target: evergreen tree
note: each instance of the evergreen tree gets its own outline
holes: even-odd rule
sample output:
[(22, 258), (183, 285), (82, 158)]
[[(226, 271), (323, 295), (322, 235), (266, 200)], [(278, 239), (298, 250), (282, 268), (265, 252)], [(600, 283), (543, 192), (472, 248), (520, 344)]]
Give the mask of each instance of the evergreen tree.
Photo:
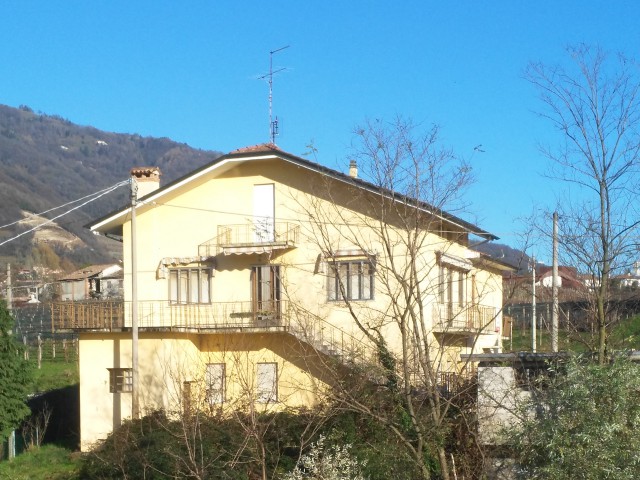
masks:
[(14, 321), (4, 301), (0, 301), (0, 441), (5, 440), (14, 428), (18, 427), (21, 421), (31, 413), (26, 404), (26, 400), (32, 378), (30, 364), (23, 358), (23, 346), (16, 342), (11, 332)]

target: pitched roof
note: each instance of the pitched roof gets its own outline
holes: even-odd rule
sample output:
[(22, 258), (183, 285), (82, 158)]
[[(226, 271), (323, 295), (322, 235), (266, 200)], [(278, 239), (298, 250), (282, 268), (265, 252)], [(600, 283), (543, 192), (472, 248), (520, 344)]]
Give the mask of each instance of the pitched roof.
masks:
[(91, 265), (77, 270), (73, 272), (69, 273), (62, 277), (57, 280), (61, 281), (68, 281), (79, 280), (93, 277), (97, 276), (106, 270), (112, 267), (117, 266), (116, 264), (102, 264), (98, 265)]
[(245, 153), (265, 152), (274, 151), (278, 152), (285, 153), (276, 145), (272, 143), (265, 143), (263, 144), (259, 144), (251, 146), (241, 148), (231, 151), (230, 154)]
[[(201, 167), (138, 199), (138, 205), (140, 206), (153, 201), (165, 193), (173, 190), (206, 173), (243, 159), (250, 160), (257, 160), (278, 158), (303, 168), (325, 175), (342, 182), (347, 183), (371, 192), (393, 198), (408, 205), (424, 210), (473, 234), (491, 240), (495, 240), (499, 238), (477, 226), (441, 209), (415, 198), (404, 195), (398, 193), (373, 184), (359, 178), (355, 178), (343, 173), (284, 151), (272, 143), (265, 143), (241, 148), (224, 155)], [(123, 223), (126, 215), (130, 210), (130, 205), (110, 213), (84, 226), (95, 231), (104, 226)], [(122, 222), (117, 222), (118, 218), (122, 218)]]

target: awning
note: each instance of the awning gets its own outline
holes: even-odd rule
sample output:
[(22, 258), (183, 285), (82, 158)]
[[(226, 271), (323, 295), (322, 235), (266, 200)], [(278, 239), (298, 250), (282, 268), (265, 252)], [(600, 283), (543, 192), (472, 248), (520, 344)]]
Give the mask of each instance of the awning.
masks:
[(473, 268), (471, 261), (467, 259), (442, 252), (439, 252), (439, 262), (442, 264), (448, 265), (462, 270), (469, 271)]
[(166, 257), (161, 260), (157, 269), (156, 275), (158, 279), (165, 279), (167, 274), (168, 269), (171, 267), (182, 266), (191, 264), (196, 263), (206, 263), (204, 262), (212, 263), (210, 257), (202, 256), (193, 256), (189, 257)]

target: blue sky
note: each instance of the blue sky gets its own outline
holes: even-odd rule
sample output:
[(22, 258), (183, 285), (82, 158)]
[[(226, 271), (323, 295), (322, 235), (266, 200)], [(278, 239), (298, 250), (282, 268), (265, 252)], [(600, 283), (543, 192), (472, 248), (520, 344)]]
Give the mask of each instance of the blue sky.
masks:
[[(63, 1), (0, 0), (0, 103), (15, 106), (26, 104), (36, 111), (59, 115), (73, 122), (105, 130), (171, 138), (198, 148), (224, 151), (268, 141), (268, 83), (258, 78), (269, 71), (269, 51), (288, 45), (288, 49), (274, 55), (274, 68), (287, 68), (274, 77), (274, 112), (280, 118), (281, 134), (276, 142), (284, 150), (301, 155), (313, 141), (320, 163), (346, 171), (346, 156), (354, 127), (369, 118), (393, 119), (398, 114), (428, 125), (435, 123), (441, 125), (443, 143), (471, 161), (478, 180), (467, 196), (471, 206), (464, 217), (515, 245), (517, 234), (527, 228), (516, 220), (531, 213), (534, 208), (552, 204), (559, 187), (542, 176), (547, 164), (536, 143), (558, 143), (557, 133), (533, 112), (540, 107), (533, 88), (521, 77), (529, 61), (562, 62), (566, 45), (584, 42), (635, 56), (640, 41), (640, 3), (633, 1), (407, 1), (403, 2), (271, 1)], [(481, 143), (484, 153), (474, 153), (473, 148)]]

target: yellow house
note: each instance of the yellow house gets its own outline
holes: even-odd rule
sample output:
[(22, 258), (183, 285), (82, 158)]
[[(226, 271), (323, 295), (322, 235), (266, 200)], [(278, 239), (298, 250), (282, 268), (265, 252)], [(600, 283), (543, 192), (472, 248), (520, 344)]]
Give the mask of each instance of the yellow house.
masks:
[(412, 357), (401, 332), (423, 336), (433, 349), (429, 357), (434, 383), (464, 370), (459, 355), (500, 350), (502, 318), (502, 271), (509, 268), (470, 249), (469, 235), (488, 242), (496, 237), (463, 220), (415, 199), (399, 196), (357, 178), (355, 164), (347, 175), (290, 154), (269, 143), (233, 152), (161, 188), (158, 168), (132, 169), (132, 184), (138, 188), (134, 206), (119, 210), (89, 224), (91, 231), (121, 240), (124, 254), (124, 301), (62, 302), (53, 306), (54, 326), (79, 331), (80, 367), (81, 438), (83, 450), (107, 435), (138, 407), (141, 413), (159, 408), (178, 413), (198, 402), (212, 409), (249, 408), (277, 409), (315, 405), (332, 386), (331, 364), (347, 368), (355, 363), (375, 362), (376, 342), (383, 341), (392, 354)]

